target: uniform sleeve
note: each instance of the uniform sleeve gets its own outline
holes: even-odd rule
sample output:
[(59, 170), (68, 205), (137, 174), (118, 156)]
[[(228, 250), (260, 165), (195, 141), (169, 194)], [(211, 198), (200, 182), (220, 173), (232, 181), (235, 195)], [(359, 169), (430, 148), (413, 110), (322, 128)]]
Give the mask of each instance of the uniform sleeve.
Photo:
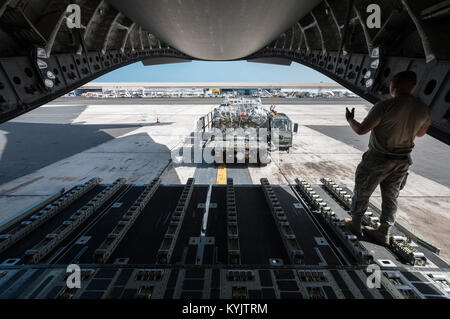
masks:
[(370, 109), (370, 110), (367, 116), (364, 121), (376, 126), (377, 125), (380, 123), (383, 117), (385, 108), (385, 104), (384, 102), (380, 102), (376, 104)]

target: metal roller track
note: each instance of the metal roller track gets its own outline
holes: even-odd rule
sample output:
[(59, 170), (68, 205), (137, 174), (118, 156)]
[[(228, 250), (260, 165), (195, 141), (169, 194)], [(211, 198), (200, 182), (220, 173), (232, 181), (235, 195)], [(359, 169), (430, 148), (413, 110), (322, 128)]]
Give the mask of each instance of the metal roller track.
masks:
[[(329, 178), (322, 178), (321, 181), (326, 190), (338, 200), (348, 211), (351, 207), (352, 197), (344, 190), (338, 185)], [(374, 212), (369, 208), (368, 208), (362, 219), (363, 223), (368, 226), (375, 228), (379, 228), (380, 222), (379, 217), (375, 216)]]
[(304, 254), (291, 227), (282, 207), (281, 206), (271, 186), (266, 178), (261, 178), (261, 182), (266, 199), (271, 211), (285, 247), (293, 264), (302, 264), (303, 262)]
[(232, 178), (227, 179), (226, 199), (227, 221), (228, 258), (229, 264), (241, 264), (241, 257), (239, 239), (239, 233), (237, 217), (236, 205), (235, 192)]
[(45, 198), (29, 207), (8, 218), (0, 223), (0, 232), (2, 232), (19, 221), (33, 214), (48, 205), (55, 201), (65, 193), (65, 189), (61, 188), (60, 190), (53, 193), (49, 195)]
[(32, 263), (37, 264), (65, 239), (72, 233), (86, 220), (91, 216), (115, 194), (119, 191), (126, 182), (125, 178), (118, 179), (112, 184), (106, 188), (76, 212), (67, 220), (63, 222), (61, 226), (60, 226), (51, 233), (47, 234), (45, 238), (31, 249), (26, 251), (24, 259)]
[[(423, 253), (419, 252), (410, 245), (411, 240), (403, 236), (393, 236), (391, 238), (389, 247), (395, 254), (408, 263), (414, 266), (424, 266), (427, 264), (427, 260)], [(328, 178), (322, 178), (321, 181), (326, 190), (330, 193), (342, 204), (348, 209), (351, 209), (352, 197), (336, 183)], [(363, 217), (362, 222), (366, 225), (375, 228), (379, 228), (379, 217), (375, 216), (373, 211), (369, 208)]]
[(23, 220), (20, 224), (4, 234), (0, 235), (0, 253), (4, 251), (13, 245), (47, 221), (58, 214), (100, 183), (102, 179), (98, 178), (93, 178), (85, 183), (74, 188), (52, 203), (46, 206), (28, 219), (29, 220)]
[(94, 253), (94, 260), (99, 263), (106, 263), (126, 234), (131, 228), (136, 220), (142, 212), (158, 188), (161, 183), (161, 179), (154, 179), (149, 186), (147, 186), (134, 203), (122, 217), (115, 228), (111, 232), (100, 246)]
[[(381, 271), (380, 287), (371, 289), (366, 283), (370, 276), (366, 263), (353, 257), (349, 240), (339, 235), (327, 215), (345, 217), (347, 212), (339, 200), (322, 189), (322, 185), (311, 185), (303, 180), (297, 179), (306, 188), (304, 193), (299, 185), (234, 185), (230, 179), (225, 187), (212, 186), (211, 197), (216, 204), (206, 229), (209, 238), (213, 239), (221, 258), (219, 262), (197, 264), (193, 262), (197, 250), (191, 239), (198, 233), (201, 223), (201, 211), (206, 185), (165, 185), (159, 184), (158, 179), (149, 185), (125, 185), (120, 190), (36, 264), (30, 263), (20, 258), (28, 248), (34, 247), (48, 234), (59, 234), (59, 226), (98, 193), (96, 188), (39, 229), (33, 232), (23, 241), (2, 254), (0, 262), (0, 299), (132, 299), (136, 298), (155, 299), (243, 298), (247, 299), (402, 299), (406, 298), (425, 299), (439, 298), (447, 300), (450, 296), (450, 266), (423, 247), (416, 247), (430, 260), (427, 266), (411, 266), (387, 249), (358, 238), (359, 243), (367, 250), (377, 246), (374, 255)], [(304, 253), (303, 264), (291, 263), (282, 238), (283, 234), (269, 209), (277, 207), (275, 199), (279, 201)], [(238, 219), (241, 263), (235, 264), (231, 262), (227, 246), (227, 225)], [(100, 263), (91, 257), (111, 233), (119, 234), (118, 239), (123, 238), (109, 259)], [(71, 274), (66, 270), (69, 264), (80, 265), (81, 288), (69, 288), (64, 284)], [(167, 232), (176, 244), (165, 251), (166, 263), (158, 263), (155, 259)], [(119, 224), (133, 220), (127, 213), (132, 206), (145, 207), (128, 230), (115, 228)], [(169, 223), (174, 215), (177, 222), (174, 229), (168, 231)], [(176, 204), (184, 210), (184, 216), (170, 213), (176, 210)], [(281, 263), (267, 263), (268, 258), (283, 258)], [(275, 202), (270, 208), (263, 197)], [(234, 216), (233, 204), (240, 205), (235, 207), (239, 216)], [(320, 252), (323, 258), (309, 258)], [(144, 199), (152, 196), (146, 207)], [(105, 189), (111, 185), (102, 185), (97, 187)], [(235, 192), (235, 204), (231, 200)], [(227, 212), (232, 214), (228, 220)], [(178, 202), (172, 200), (181, 197)]]
[(316, 214), (312, 208), (308, 203), (306, 198), (299, 193), (298, 186), (291, 185), (290, 187), (293, 193), (305, 209), (309, 218), (317, 228), (330, 245), (330, 248), (335, 256), (339, 261), (341, 265), (348, 265), (351, 263), (347, 259), (343, 252), (334, 242), (333, 238), (331, 238), (330, 234), (325, 230), (323, 226), (319, 221), (316, 216)]
[(343, 220), (339, 219), (323, 199), (314, 191), (309, 183), (302, 179), (296, 178), (296, 182), (299, 190), (301, 193), (316, 210), (331, 227), (336, 234), (356, 259), (363, 264), (371, 264), (374, 259), (373, 253), (366, 250), (359, 242), (356, 236), (349, 232), (344, 225)]
[(194, 178), (189, 178), (181, 194), (179, 201), (175, 210), (172, 214), (169, 226), (159, 249), (157, 255), (157, 264), (165, 264), (169, 263), (175, 246), (177, 241), (178, 235), (180, 232), (183, 222), (192, 194), (194, 187), (193, 188), (195, 182)]

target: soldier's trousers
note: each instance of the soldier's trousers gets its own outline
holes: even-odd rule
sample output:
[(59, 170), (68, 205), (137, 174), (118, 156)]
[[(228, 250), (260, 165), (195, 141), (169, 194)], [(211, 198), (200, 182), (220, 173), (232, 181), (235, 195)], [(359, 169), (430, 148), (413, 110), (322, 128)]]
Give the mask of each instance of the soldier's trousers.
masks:
[(409, 167), (412, 163), (409, 156), (400, 159), (387, 157), (387, 156), (370, 150), (363, 154), (363, 158), (356, 171), (354, 193), (352, 200), (351, 214), (354, 220), (360, 220), (365, 213), (368, 207), (370, 197), (379, 184), (381, 189), (382, 201), (382, 215), (380, 219), (381, 224), (380, 229), (386, 232), (394, 225), (397, 208), (397, 200), (400, 191), (405, 186)]

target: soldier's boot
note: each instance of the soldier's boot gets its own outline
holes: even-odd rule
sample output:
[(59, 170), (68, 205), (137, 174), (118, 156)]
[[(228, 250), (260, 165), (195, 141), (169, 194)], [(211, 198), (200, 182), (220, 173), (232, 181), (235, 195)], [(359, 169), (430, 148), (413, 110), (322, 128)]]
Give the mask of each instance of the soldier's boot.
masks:
[(351, 218), (345, 218), (344, 220), (344, 224), (347, 229), (351, 231), (354, 235), (359, 236), (363, 235), (362, 234), (361, 222), (361, 218), (355, 217)]
[(390, 227), (391, 226), (382, 224), (378, 229), (372, 228), (374, 227), (366, 226), (365, 225), (364, 230), (367, 236), (374, 240), (377, 244), (381, 245), (386, 246), (390, 244)]

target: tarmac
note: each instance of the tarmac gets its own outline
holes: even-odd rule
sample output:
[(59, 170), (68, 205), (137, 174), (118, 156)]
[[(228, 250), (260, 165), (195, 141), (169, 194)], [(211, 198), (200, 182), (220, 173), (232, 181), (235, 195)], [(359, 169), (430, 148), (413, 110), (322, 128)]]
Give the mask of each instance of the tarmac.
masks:
[[(6, 123), (0, 125), (0, 222), (63, 187), (67, 189), (97, 176), (103, 178), (103, 183), (110, 183), (119, 177), (128, 178), (128, 183), (143, 184), (160, 175), (164, 184), (183, 184), (191, 177), (195, 177), (197, 184), (216, 184), (218, 168), (211, 164), (178, 164), (169, 162), (172, 150), (192, 144), (191, 134), (199, 117), (205, 115), (219, 103), (221, 99), (101, 99), (61, 98)], [(351, 131), (345, 120), (345, 106), (356, 107), (356, 118), (362, 120), (372, 105), (360, 99), (264, 99), (263, 104), (277, 104), (277, 110), (287, 114), (293, 122), (299, 124), (299, 132), (294, 135), (294, 145), (290, 152), (282, 152), (267, 166), (233, 164), (226, 167), (226, 175), (233, 178), (235, 184), (259, 184), (262, 177), (266, 177), (271, 184), (292, 184), (297, 176), (303, 178), (312, 184), (319, 184), (322, 177), (328, 177), (352, 190), (354, 183), (354, 173), (368, 142), (368, 136), (358, 136)], [(398, 219), (415, 232), (442, 249), (442, 256), (450, 261), (450, 173), (447, 165), (450, 154), (450, 147), (428, 136), (416, 140), (413, 161), (407, 185), (400, 195)], [(381, 204), (380, 194), (378, 189), (371, 198), (375, 203)]]

